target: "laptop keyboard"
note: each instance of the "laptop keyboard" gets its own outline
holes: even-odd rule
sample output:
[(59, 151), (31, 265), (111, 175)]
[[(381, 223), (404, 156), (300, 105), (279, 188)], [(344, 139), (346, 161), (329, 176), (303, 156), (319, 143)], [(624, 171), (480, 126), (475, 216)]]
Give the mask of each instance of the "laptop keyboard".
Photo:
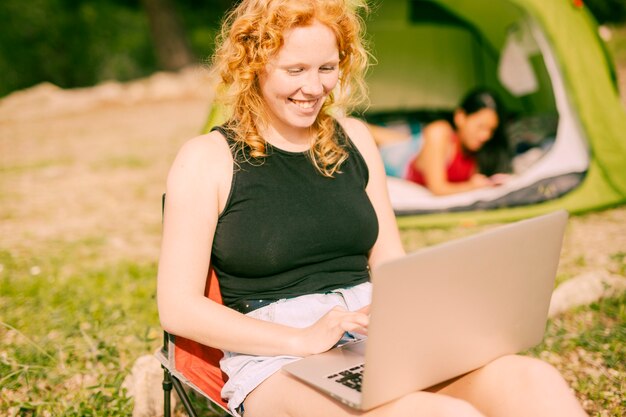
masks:
[(362, 379), (364, 367), (364, 364), (361, 364), (342, 371), (333, 374), (328, 376), (327, 378), (357, 391), (361, 392)]

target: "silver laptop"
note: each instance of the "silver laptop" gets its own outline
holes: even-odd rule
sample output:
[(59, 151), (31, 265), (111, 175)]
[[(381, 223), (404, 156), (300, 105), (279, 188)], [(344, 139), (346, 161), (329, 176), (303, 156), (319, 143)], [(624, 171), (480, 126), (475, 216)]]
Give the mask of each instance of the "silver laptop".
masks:
[(478, 368), (503, 355), (516, 353), (538, 344), (543, 338), (568, 212), (561, 210), (549, 214), (498, 227), (469, 237), (426, 248), (380, 266), (372, 271), (373, 290), (370, 322), (367, 339), (332, 349), (324, 353), (307, 357), (282, 367), (285, 371), (352, 407), (367, 410), (397, 398), (412, 391), (421, 390)]

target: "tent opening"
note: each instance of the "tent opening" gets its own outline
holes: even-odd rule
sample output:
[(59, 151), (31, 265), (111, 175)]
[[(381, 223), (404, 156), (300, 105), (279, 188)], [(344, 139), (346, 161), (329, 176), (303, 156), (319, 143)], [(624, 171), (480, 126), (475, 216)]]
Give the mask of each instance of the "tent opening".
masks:
[(576, 112), (569, 99), (561, 71), (553, 49), (537, 21), (523, 9), (509, 1), (472, 0), (468, 1), (407, 0), (381, 3), (368, 23), (368, 32), (376, 61), (369, 74), (370, 106), (363, 111), (363, 117), (370, 122), (416, 133), (424, 124), (441, 117), (449, 117), (464, 94), (477, 86), (487, 87), (498, 94), (509, 116), (502, 123), (507, 140), (514, 175), (511, 181), (499, 187), (476, 190), (448, 196), (435, 196), (423, 187), (392, 176), (388, 176), (391, 200), (397, 214), (408, 214), (508, 207), (535, 203), (559, 197), (575, 188), (583, 179), (589, 164), (589, 151)]

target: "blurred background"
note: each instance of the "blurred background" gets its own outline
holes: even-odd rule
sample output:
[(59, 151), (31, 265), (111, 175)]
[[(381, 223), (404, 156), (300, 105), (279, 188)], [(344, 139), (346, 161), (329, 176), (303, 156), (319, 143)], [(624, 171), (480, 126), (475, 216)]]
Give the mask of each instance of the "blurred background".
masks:
[(0, 5), (0, 96), (46, 81), (63, 88), (85, 87), (109, 80), (125, 81), (147, 76), (158, 70), (177, 70), (189, 65), (206, 62), (213, 49), (214, 37), (221, 18), (234, 1), (226, 0), (35, 0), (27, 2), (19, 0), (3, 0)]
[[(33, 0), (26, 2), (20, 0), (1, 0), (0, 6), (0, 97), (45, 81), (63, 88), (85, 87), (109, 80), (124, 81), (144, 77), (159, 70), (178, 70), (189, 65), (206, 63), (213, 50), (214, 37), (224, 12), (236, 2), (229, 0)], [(617, 25), (626, 23), (626, 0), (584, 0), (600, 24)]]

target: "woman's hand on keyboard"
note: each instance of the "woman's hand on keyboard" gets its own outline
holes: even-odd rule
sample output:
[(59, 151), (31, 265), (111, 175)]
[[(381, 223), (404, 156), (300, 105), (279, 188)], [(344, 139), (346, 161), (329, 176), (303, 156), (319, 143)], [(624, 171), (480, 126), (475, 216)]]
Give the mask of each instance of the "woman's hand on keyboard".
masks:
[(303, 353), (299, 356), (306, 356), (313, 354), (324, 352), (334, 346), (341, 338), (345, 332), (356, 333), (366, 335), (369, 322), (369, 305), (359, 310), (355, 311), (348, 311), (340, 307), (335, 307), (323, 316), (315, 323), (308, 327), (301, 329), (296, 341), (296, 350)]

